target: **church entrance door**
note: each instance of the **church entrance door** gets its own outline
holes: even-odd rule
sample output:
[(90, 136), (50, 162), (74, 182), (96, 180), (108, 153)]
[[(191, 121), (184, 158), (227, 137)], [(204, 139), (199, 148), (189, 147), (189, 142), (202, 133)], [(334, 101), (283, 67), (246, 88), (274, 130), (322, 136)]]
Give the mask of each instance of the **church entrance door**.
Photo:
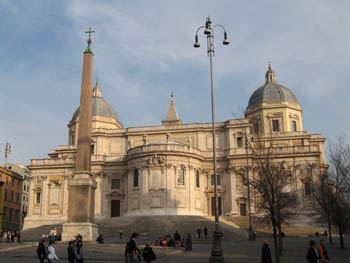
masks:
[(111, 217), (120, 217), (120, 200), (111, 200)]
[[(211, 204), (212, 216), (215, 216), (215, 211), (214, 207), (215, 203), (215, 198), (213, 197), (211, 197)], [(217, 197), (218, 199), (218, 215), (220, 216), (222, 214), (221, 203), (221, 197)]]

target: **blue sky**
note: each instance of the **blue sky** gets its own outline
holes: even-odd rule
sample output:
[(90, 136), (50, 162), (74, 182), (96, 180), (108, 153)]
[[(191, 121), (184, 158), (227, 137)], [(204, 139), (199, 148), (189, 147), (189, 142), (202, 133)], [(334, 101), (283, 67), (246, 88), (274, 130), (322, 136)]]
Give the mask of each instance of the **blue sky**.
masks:
[[(160, 124), (168, 109), (170, 93), (174, 92), (177, 110), (183, 123), (210, 122), (210, 97), (209, 62), (206, 53), (204, 36), (200, 34), (201, 49), (193, 49), (194, 34), (197, 27), (204, 24), (206, 16), (210, 14), (214, 24), (219, 23), (226, 27), (231, 44), (223, 47), (221, 31), (216, 32), (216, 51), (214, 61), (214, 75), (216, 102), (216, 118), (220, 122), (242, 114), (252, 92), (263, 84), (268, 61), (271, 61), (279, 83), (291, 89), (296, 95), (304, 111), (304, 129), (311, 133), (321, 133), (327, 138), (333, 138), (340, 134), (348, 135), (350, 127), (350, 76), (349, 72), (350, 60), (350, 1), (301, 0), (291, 1), (274, 0), (238, 1), (233, 0), (209, 1), (205, 0), (197, 1), (182, 0), (172, 1), (157, 0), (149, 1), (118, 1), (94, 0), (51, 1), (39, 0), (25, 1), (0, 0), (0, 85), (0, 144), (9, 141), (12, 145), (12, 153), (9, 158), (9, 162), (29, 164), (31, 158), (45, 158), (50, 150), (67, 143), (67, 125), (79, 103), (82, 59), (82, 53), (86, 46), (86, 31), (90, 26), (97, 32), (93, 34), (94, 68), (94, 78), (98, 78), (104, 97), (115, 109), (124, 127)], [(0, 163), (4, 161), (4, 148), (2, 144), (0, 155)]]

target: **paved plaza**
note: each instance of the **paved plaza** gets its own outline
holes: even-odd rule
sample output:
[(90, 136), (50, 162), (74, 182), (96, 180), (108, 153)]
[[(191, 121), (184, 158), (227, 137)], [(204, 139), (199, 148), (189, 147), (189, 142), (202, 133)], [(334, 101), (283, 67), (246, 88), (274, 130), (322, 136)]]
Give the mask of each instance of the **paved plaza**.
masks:
[[(208, 262), (211, 246), (211, 240), (197, 242), (194, 238), (193, 251), (189, 252), (182, 249), (164, 248), (154, 247), (157, 257), (157, 262), (175, 263), (182, 262)], [(256, 263), (261, 262), (260, 256), (262, 239), (251, 242), (244, 240), (223, 240), (224, 255), (226, 263)], [(86, 262), (124, 262), (124, 244), (85, 244), (83, 248), (84, 257)], [(11, 263), (27, 263), (38, 262), (36, 255), (36, 244), (28, 244), (14, 245), (0, 244), (0, 262)], [(306, 262), (305, 257), (308, 246), (309, 238), (298, 238), (286, 237), (284, 240), (284, 252), (281, 258), (281, 263), (287, 263)], [(350, 249), (343, 250), (339, 249), (338, 239), (336, 239), (336, 244), (332, 245), (327, 244), (327, 248), (332, 262), (341, 263), (349, 262), (350, 256)], [(57, 255), (60, 257), (60, 262), (67, 262), (66, 244), (56, 244)], [(350, 246), (350, 236), (345, 239), (347, 246)], [(272, 240), (270, 240), (270, 247), (272, 248)], [(312, 238), (318, 242), (319, 238)], [(143, 247), (142, 242), (139, 247)]]

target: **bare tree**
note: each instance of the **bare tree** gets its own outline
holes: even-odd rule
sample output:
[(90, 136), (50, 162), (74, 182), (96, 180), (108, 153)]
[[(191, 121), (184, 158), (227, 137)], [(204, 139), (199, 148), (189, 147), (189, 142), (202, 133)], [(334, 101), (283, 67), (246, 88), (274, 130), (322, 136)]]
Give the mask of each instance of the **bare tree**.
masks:
[(329, 201), (330, 209), (330, 213), (332, 222), (337, 226), (339, 232), (340, 242), (341, 249), (345, 249), (343, 235), (347, 228), (349, 228), (350, 220), (350, 145), (346, 143), (345, 137), (337, 137), (336, 141), (329, 141), (327, 155), (328, 160), (329, 164), (329, 178), (331, 181), (332, 187), (331, 185), (330, 203)]
[(327, 224), (328, 228), (329, 240), (330, 244), (333, 244), (332, 233), (332, 227), (331, 229), (332, 223), (331, 205), (332, 195), (332, 185), (329, 179), (329, 175), (325, 171), (325, 173), (321, 172), (318, 177), (317, 180), (313, 183), (312, 192), (313, 197), (316, 203), (315, 209), (317, 213), (316, 218), (317, 222), (323, 222)]
[(250, 148), (253, 155), (253, 161), (257, 175), (254, 179), (249, 181), (250, 186), (252, 187), (257, 194), (256, 203), (258, 221), (269, 223), (272, 228), (274, 241), (276, 263), (279, 263), (279, 258), (282, 253), (282, 239), (283, 235), (282, 228), (282, 223), (286, 223), (295, 213), (291, 210), (296, 207), (297, 197), (295, 193), (291, 191), (291, 180), (292, 174), (286, 162), (280, 161), (276, 158), (276, 150), (272, 145), (271, 140), (265, 140), (256, 136), (253, 142), (250, 142)]

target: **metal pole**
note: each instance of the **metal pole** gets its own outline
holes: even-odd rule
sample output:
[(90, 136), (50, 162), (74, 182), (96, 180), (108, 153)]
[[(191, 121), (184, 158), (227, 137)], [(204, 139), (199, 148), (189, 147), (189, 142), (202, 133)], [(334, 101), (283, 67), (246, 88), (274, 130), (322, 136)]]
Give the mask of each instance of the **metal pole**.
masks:
[(213, 144), (213, 162), (214, 184), (214, 200), (215, 222), (215, 231), (213, 235), (213, 241), (211, 255), (209, 262), (212, 263), (223, 263), (224, 261), (222, 248), (221, 244), (221, 240), (222, 234), (219, 228), (219, 223), (218, 206), (221, 204), (218, 204), (217, 191), (217, 185), (216, 162), (216, 143), (215, 120), (215, 105), (214, 94), (213, 71), (213, 60), (214, 46), (214, 42), (213, 38), (214, 38), (212, 31), (207, 37), (208, 41), (208, 51), (210, 62), (210, 68), (211, 90), (211, 99), (212, 121), (212, 134)]
[(248, 193), (248, 208), (249, 226), (249, 233), (248, 240), (250, 241), (255, 240), (255, 235), (253, 231), (252, 225), (251, 214), (251, 203), (250, 190), (250, 186), (249, 169), (248, 152), (248, 140), (247, 135), (246, 133), (245, 139), (246, 157), (246, 169)]

